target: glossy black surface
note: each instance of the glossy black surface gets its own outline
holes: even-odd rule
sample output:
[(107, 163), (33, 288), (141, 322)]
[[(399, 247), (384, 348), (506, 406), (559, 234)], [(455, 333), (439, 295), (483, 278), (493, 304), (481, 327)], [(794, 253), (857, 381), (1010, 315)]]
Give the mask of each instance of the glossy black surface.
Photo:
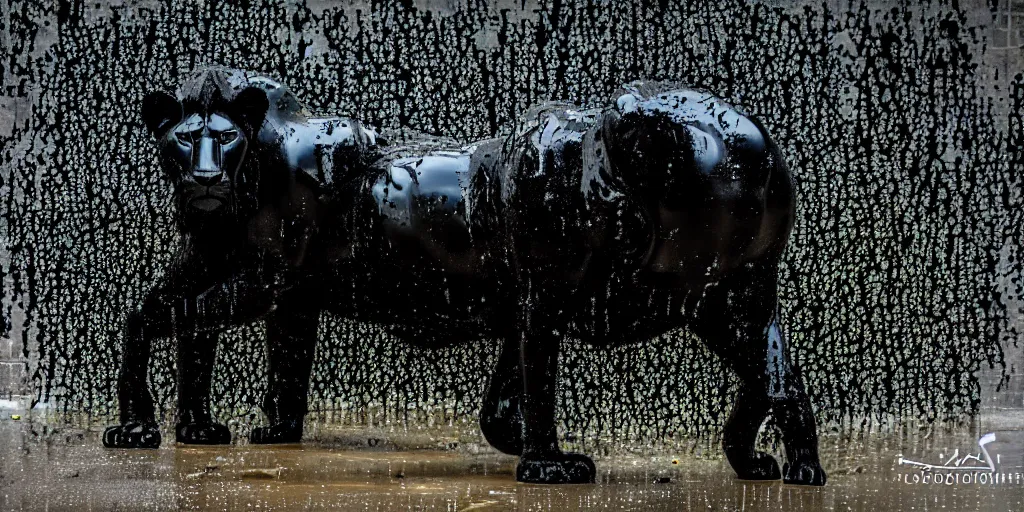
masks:
[[(643, 340), (684, 325), (695, 331), (743, 383), (724, 432), (725, 453), (739, 477), (822, 485), (826, 476), (819, 464), (814, 418), (796, 366), (791, 365), (777, 305), (777, 267), (794, 220), (794, 186), (778, 149), (757, 121), (707, 93), (664, 84), (632, 83), (607, 107), (583, 111), (562, 103), (531, 108), (510, 136), (455, 148), (433, 147), (429, 138), (388, 146), (376, 133), (349, 119), (313, 119), (285, 88), (268, 79), (232, 70), (212, 69), (199, 73), (181, 87), (176, 98), (155, 93), (146, 98), (144, 115), (159, 144), (169, 179), (174, 183), (186, 249), (131, 320), (119, 388), (122, 425), (109, 428), (103, 440), (107, 446), (147, 447), (159, 442), (152, 401), (144, 383), (152, 338), (176, 334), (179, 350), (178, 441), (188, 443), (228, 442), (225, 427), (213, 423), (209, 411), (210, 375), (218, 329), (266, 318), (270, 387), (263, 406), (271, 425), (254, 430), (251, 442), (295, 442), (300, 439), (320, 310), (379, 324), (411, 343), (430, 347), (497, 336), (505, 340), (481, 410), (481, 429), (497, 449), (521, 456), (516, 478), (526, 482), (567, 483), (593, 481), (594, 465), (586, 455), (561, 453), (555, 427), (555, 387), (560, 340), (573, 335), (599, 348)], [(772, 456), (753, 450), (758, 429), (770, 412), (782, 430), (787, 462), (781, 471)]]

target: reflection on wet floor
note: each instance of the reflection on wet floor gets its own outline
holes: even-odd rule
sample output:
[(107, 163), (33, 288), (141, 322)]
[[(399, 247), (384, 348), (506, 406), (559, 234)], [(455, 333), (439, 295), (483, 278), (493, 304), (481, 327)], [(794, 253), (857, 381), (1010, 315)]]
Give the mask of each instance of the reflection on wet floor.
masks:
[[(273, 447), (259, 446), (186, 447), (165, 442), (160, 450), (139, 451), (103, 449), (97, 431), (61, 429), (10, 419), (6, 414), (0, 422), (0, 510), (153, 510), (186, 509), (243, 510), (567, 510), (590, 509), (639, 510), (1024, 510), (1024, 430), (999, 431), (986, 448), (1003, 481), (992, 483), (992, 477), (922, 481), (920, 468), (898, 464), (899, 459), (945, 464), (954, 456), (964, 467), (979, 462), (964, 455), (980, 455), (977, 433), (873, 437), (865, 441), (823, 440), (823, 463), (829, 471), (829, 484), (822, 489), (736, 480), (725, 461), (671, 454), (646, 457), (631, 455), (597, 458), (599, 473), (597, 485), (549, 486), (516, 484), (513, 476), (516, 459), (474, 446), (460, 446), (452, 450), (387, 450), (325, 442)], [(986, 470), (933, 470), (933, 474), (945, 473), (994, 475)]]

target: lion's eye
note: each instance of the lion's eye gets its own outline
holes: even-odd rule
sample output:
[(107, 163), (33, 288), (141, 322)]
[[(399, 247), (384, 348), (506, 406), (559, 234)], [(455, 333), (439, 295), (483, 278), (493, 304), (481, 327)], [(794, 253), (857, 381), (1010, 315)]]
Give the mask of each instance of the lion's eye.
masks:
[(184, 131), (182, 132), (175, 132), (175, 135), (179, 142), (186, 145), (192, 145), (193, 141), (191, 132)]
[(201, 138), (202, 134), (202, 130), (194, 130), (192, 131), (177, 132), (176, 135), (179, 141), (187, 145), (193, 145)]
[(221, 144), (228, 144), (232, 142), (238, 138), (238, 132), (235, 130), (229, 130), (220, 133), (219, 139)]

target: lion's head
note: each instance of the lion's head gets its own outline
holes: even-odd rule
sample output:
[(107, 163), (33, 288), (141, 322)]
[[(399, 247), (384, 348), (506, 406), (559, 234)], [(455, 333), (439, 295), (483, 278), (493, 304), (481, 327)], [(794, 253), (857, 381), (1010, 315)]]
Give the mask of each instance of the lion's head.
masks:
[(142, 101), (142, 118), (159, 145), (161, 165), (167, 177), (174, 185), (176, 203), (186, 225), (202, 224), (231, 216), (255, 201), (257, 175), (253, 175), (252, 166), (243, 165), (255, 142), (269, 106), (267, 94), (264, 89), (254, 86), (239, 88), (237, 83), (232, 84), (231, 70), (211, 69), (197, 74), (180, 87), (176, 97), (164, 92), (150, 92)]

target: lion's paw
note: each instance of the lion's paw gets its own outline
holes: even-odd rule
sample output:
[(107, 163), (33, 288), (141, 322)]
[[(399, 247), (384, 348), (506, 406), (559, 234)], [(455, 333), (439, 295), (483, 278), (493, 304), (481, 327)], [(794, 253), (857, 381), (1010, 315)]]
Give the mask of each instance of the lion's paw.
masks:
[(105, 447), (112, 448), (146, 448), (153, 449), (158, 448), (161, 442), (161, 435), (158, 426), (154, 423), (148, 423), (130, 422), (123, 425), (112, 426), (105, 429), (103, 436), (103, 443)]
[(176, 438), (177, 442), (185, 444), (211, 445), (230, 444), (231, 440), (231, 433), (227, 426), (215, 423), (189, 423), (176, 425)]
[(523, 456), (517, 466), (516, 477), (517, 481), (527, 483), (554, 484), (567, 484), (594, 483), (596, 472), (596, 468), (592, 460), (586, 455), (574, 453), (555, 453), (541, 455)]

